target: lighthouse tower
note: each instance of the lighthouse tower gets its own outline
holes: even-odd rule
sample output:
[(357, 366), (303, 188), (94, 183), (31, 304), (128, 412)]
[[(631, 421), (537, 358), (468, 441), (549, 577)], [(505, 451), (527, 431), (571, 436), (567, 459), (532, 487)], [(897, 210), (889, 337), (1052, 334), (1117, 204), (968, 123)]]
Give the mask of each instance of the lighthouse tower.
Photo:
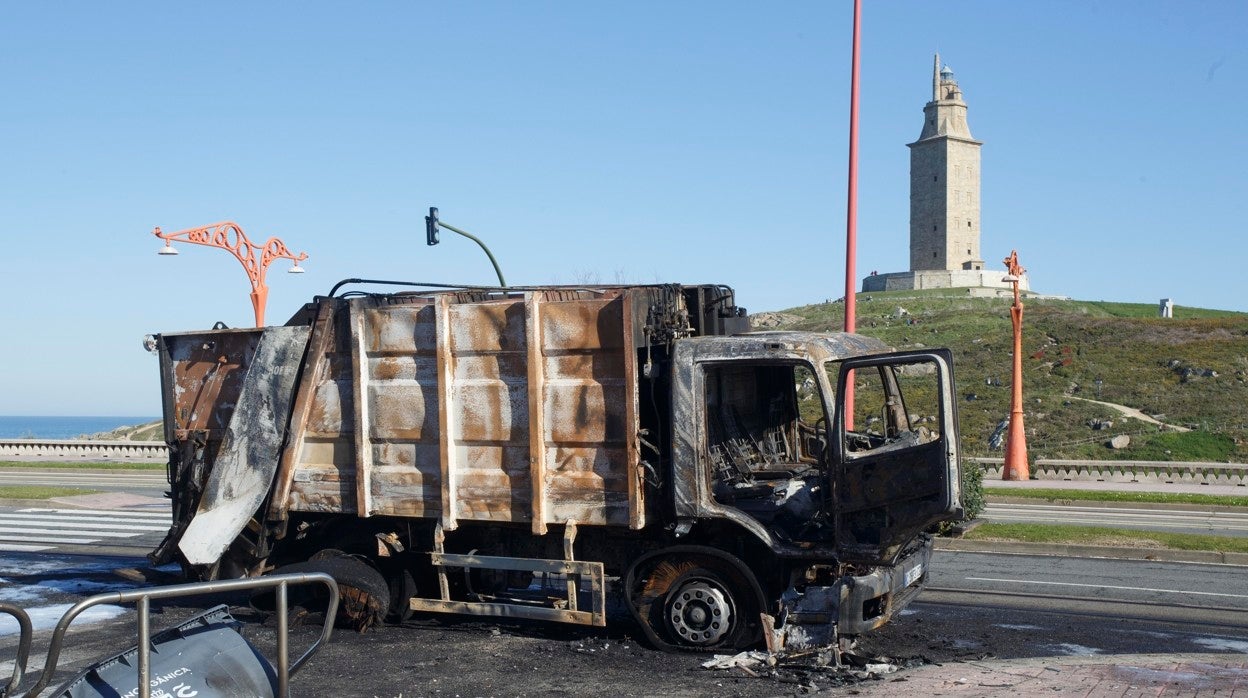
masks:
[(982, 270), (984, 266), (980, 250), (980, 149), (983, 144), (972, 137), (967, 122), (967, 107), (951, 68), (941, 65), (940, 56), (936, 54), (933, 69), (931, 101), (924, 106), (924, 124), (918, 140), (908, 145), (911, 155), (910, 178), (910, 270)]

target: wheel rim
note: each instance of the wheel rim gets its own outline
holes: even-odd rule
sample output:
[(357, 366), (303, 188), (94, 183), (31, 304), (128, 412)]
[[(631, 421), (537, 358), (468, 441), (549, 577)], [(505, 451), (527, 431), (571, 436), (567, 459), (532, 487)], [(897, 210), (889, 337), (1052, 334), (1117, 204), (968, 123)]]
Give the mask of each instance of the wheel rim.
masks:
[(734, 611), (730, 595), (718, 585), (704, 578), (689, 579), (681, 584), (671, 596), (668, 606), (667, 620), (675, 637), (684, 642), (701, 646), (712, 645), (722, 640), (732, 627)]

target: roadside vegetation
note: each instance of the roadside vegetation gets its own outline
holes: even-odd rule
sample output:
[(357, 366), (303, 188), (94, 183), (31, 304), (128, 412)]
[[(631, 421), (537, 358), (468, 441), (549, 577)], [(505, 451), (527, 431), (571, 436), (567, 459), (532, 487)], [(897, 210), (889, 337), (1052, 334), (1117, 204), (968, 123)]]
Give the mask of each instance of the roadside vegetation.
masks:
[(1229, 496), (1192, 493), (1102, 491), (998, 487), (992, 487), (987, 490), (989, 500), (1005, 497), (1022, 498), (1043, 500), (1051, 503), (1065, 501), (1183, 504), (1236, 507), (1248, 507), (1248, 496)]
[(57, 497), (91, 494), (99, 493), (99, 490), (63, 487), (33, 486), (0, 486), (0, 499), (26, 499), (39, 500)]
[[(1174, 319), (1158, 319), (1156, 305), (1030, 298), (1024, 300), (1024, 411), (1029, 453), (1032, 458), (1119, 459), (1173, 461), (1248, 462), (1248, 415), (1241, 406), (1248, 403), (1248, 313), (1176, 307)], [(947, 346), (954, 352), (963, 453), (967, 456), (1001, 456), (990, 445), (990, 437), (1010, 412), (1012, 336), (1008, 297), (980, 298), (967, 296), (965, 288), (857, 294), (857, 328), (860, 333), (877, 337), (899, 350)], [(803, 306), (765, 315), (768, 329), (839, 331), (843, 323), (843, 302)], [(1123, 415), (1113, 407), (1092, 401), (1120, 404), (1190, 432), (1178, 432)], [(1130, 436), (1130, 446), (1112, 450), (1107, 443), (1117, 434)]]
[(984, 523), (965, 534), (964, 538), (969, 540), (1086, 545), (1125, 548), (1154, 548), (1178, 550), (1248, 553), (1248, 538), (1239, 538), (1199, 534), (1186, 534), (1099, 527), (1026, 523)]

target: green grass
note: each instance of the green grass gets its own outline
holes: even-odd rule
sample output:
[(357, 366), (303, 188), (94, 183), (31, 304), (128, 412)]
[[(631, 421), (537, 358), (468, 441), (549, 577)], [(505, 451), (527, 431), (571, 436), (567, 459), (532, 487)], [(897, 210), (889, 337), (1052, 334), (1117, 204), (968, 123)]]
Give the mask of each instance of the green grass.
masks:
[(91, 494), (99, 492), (98, 490), (64, 487), (36, 486), (0, 486), (0, 499), (49, 499), (55, 497)]
[(1239, 507), (1248, 507), (1248, 496), (1228, 496), (1185, 493), (1100, 491), (1079, 490), (993, 487), (986, 489), (986, 495), (990, 500), (996, 497), (1013, 497), (1042, 499), (1050, 502), (1064, 500), (1112, 502), (1157, 503), (1208, 505)]
[[(1023, 343), (1024, 412), (1029, 454), (1034, 458), (1070, 458), (1248, 462), (1248, 423), (1241, 406), (1248, 403), (1248, 313), (1180, 308), (1173, 319), (1158, 319), (1155, 305), (1029, 298), (1025, 300)], [(878, 338), (898, 350), (946, 346), (954, 352), (960, 434), (965, 456), (1002, 455), (989, 450), (988, 437), (1010, 410), (1012, 334), (1008, 298), (972, 298), (962, 289), (857, 294), (857, 332)], [(779, 311), (794, 318), (779, 329), (836, 332), (842, 327), (844, 303), (823, 303)], [(1096, 399), (1132, 407), (1168, 423), (1195, 429), (1191, 433), (1174, 434), (1137, 420), (1125, 418), (1114, 409), (1072, 398)], [(1131, 435), (1130, 446), (1111, 450), (1106, 443), (1117, 434)], [(1110, 429), (1093, 430), (1091, 424), (1106, 420), (1114, 422)]]
[(88, 469), (111, 470), (163, 470), (167, 467), (165, 463), (153, 463), (82, 461), (0, 461), (0, 468), (51, 469)]
[(1098, 527), (1019, 523), (985, 523), (968, 532), (964, 538), (975, 540), (1008, 541), (1126, 547), (1158, 548), (1179, 550), (1248, 553), (1248, 538), (1237, 538), (1197, 534), (1185, 534)]

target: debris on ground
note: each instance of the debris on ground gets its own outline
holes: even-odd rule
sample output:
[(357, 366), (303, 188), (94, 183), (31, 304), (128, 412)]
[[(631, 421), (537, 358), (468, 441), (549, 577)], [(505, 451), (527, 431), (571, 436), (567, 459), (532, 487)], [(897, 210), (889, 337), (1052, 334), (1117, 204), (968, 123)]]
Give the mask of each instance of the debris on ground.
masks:
[(885, 657), (869, 657), (852, 652), (838, 650), (834, 644), (791, 651), (774, 652), (754, 650), (741, 652), (735, 655), (717, 655), (701, 664), (704, 669), (727, 670), (736, 669), (751, 677), (772, 679), (782, 683), (795, 683), (808, 690), (818, 690), (820, 680), (825, 684), (846, 684), (870, 680), (879, 680), (898, 671), (903, 665)]

